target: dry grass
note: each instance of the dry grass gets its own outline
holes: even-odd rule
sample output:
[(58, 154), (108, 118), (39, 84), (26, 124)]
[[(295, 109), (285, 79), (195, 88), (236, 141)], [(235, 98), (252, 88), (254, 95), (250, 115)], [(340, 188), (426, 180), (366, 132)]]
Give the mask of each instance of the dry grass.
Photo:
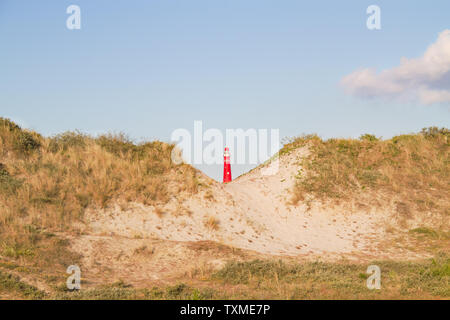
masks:
[(281, 153), (286, 153), (296, 148), (308, 145), (312, 154), (301, 163), (304, 172), (299, 172), (297, 183), (295, 187), (293, 202), (296, 203), (312, 197), (323, 200), (341, 200), (356, 199), (360, 196), (376, 192), (377, 198), (389, 201), (394, 199), (397, 212), (402, 215), (410, 215), (414, 212), (435, 212), (445, 215), (450, 214), (450, 173), (449, 142), (450, 132), (446, 129), (428, 128), (418, 134), (400, 135), (388, 140), (381, 140), (371, 135), (364, 135), (359, 140), (351, 139), (330, 139), (325, 141), (314, 135), (297, 138), (285, 145)]
[(30, 256), (39, 246), (40, 241), (47, 237), (43, 234), (71, 230), (72, 222), (83, 220), (83, 214), (87, 208), (104, 208), (115, 202), (122, 203), (122, 208), (128, 202), (132, 201), (155, 206), (167, 203), (172, 195), (170, 185), (181, 186), (182, 191), (189, 193), (197, 192), (199, 185), (195, 170), (187, 165), (174, 165), (171, 161), (171, 152), (174, 146), (157, 141), (135, 144), (123, 134), (92, 137), (76, 132), (69, 132), (49, 138), (44, 137), (34, 132), (24, 130), (7, 119), (0, 118), (0, 247), (1, 253), (17, 257), (22, 256)]
[(219, 231), (219, 226), (220, 222), (215, 217), (209, 216), (211, 217), (206, 218), (204, 222), (204, 226), (208, 229), (217, 231), (218, 229)]
[(381, 290), (371, 290), (367, 288), (367, 264), (356, 264), (343, 261), (334, 263), (316, 262), (305, 262), (301, 263), (270, 260), (259, 260), (236, 262), (230, 262), (218, 271), (205, 265), (195, 270), (184, 279), (187, 283), (173, 283), (164, 287), (136, 288), (121, 281), (77, 291), (68, 291), (65, 285), (65, 279), (59, 279), (53, 290), (47, 294), (9, 274), (8, 270), (0, 271), (0, 294), (7, 293), (14, 298), (25, 299), (104, 299), (108, 300), (143, 299), (191, 299), (195, 300), (222, 299), (328, 299), (450, 299), (450, 260), (446, 254), (437, 254), (435, 258), (424, 261), (410, 262), (375, 261), (369, 262), (381, 268)]
[(436, 230), (433, 229), (428, 227), (419, 227), (409, 230), (410, 235), (411, 234), (416, 235), (422, 239), (426, 238), (430, 238), (438, 240), (450, 240), (450, 231)]

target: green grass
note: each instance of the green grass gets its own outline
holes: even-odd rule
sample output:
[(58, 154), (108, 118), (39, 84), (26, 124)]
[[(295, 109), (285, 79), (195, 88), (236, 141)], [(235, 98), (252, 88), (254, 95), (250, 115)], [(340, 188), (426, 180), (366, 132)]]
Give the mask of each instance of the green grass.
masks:
[(136, 289), (122, 282), (119, 282), (93, 289), (74, 291), (69, 291), (63, 288), (55, 295), (54, 299), (71, 300), (202, 300), (213, 299), (214, 297), (219, 295), (219, 293), (211, 289), (202, 289), (194, 288), (183, 283), (165, 287), (164, 288), (156, 287), (140, 289)]
[(0, 163), (0, 193), (2, 193), (8, 195), (12, 195), (21, 187), (22, 183), (23, 182), (17, 179), (16, 179), (10, 175), (4, 164)]

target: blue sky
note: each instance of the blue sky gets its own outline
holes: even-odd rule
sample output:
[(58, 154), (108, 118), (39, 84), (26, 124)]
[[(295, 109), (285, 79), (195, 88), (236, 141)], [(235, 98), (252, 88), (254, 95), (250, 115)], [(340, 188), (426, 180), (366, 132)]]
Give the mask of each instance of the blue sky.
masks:
[[(418, 101), (404, 101), (355, 97), (348, 95), (339, 84), (343, 77), (361, 68), (389, 69), (399, 65), (401, 57), (415, 58), (421, 56), (443, 30), (450, 29), (450, 4), (449, 0), (423, 1), (301, 1), (233, 0), (229, 1), (197, 0), (104, 1), (100, 0), (44, 1), (0, 0), (0, 114), (47, 135), (75, 129), (90, 133), (122, 131), (137, 139), (157, 139), (168, 141), (173, 130), (180, 128), (193, 130), (193, 120), (202, 120), (205, 128), (279, 128), (281, 137), (315, 132), (324, 137), (355, 137), (367, 132), (385, 137), (419, 130), (427, 126), (450, 126), (449, 104), (424, 105)], [(381, 7), (381, 30), (371, 31), (366, 28), (366, 9), (371, 3)], [(66, 9), (71, 3), (81, 7), (81, 30), (67, 30), (66, 25)], [(216, 177), (217, 168), (209, 168), (206, 173)]]

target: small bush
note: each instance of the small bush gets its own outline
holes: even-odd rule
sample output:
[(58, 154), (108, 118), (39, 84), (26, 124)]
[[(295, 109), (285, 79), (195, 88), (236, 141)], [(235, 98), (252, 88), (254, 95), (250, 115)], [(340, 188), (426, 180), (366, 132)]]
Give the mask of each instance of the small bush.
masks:
[(123, 133), (116, 134), (108, 134), (99, 136), (96, 141), (100, 146), (109, 152), (117, 156), (123, 156), (127, 154), (136, 148), (135, 144), (133, 142), (128, 136)]
[(12, 194), (16, 192), (18, 188), (20, 188), (22, 184), (22, 182), (12, 177), (11, 177), (9, 173), (4, 165), (0, 163), (0, 193)]
[(70, 132), (70, 131), (55, 136), (51, 138), (49, 144), (49, 151), (55, 153), (59, 151), (65, 152), (70, 148), (84, 148), (86, 145), (87, 136), (77, 131), (75, 132)]
[[(430, 211), (442, 213), (448, 212), (450, 195), (448, 186), (450, 182), (448, 129), (427, 128), (420, 134), (399, 135), (387, 140), (381, 140), (374, 136), (369, 134), (362, 135), (359, 140), (351, 139), (334, 139), (322, 140), (318, 138), (309, 138), (308, 143), (310, 154), (301, 161), (302, 171), (297, 177), (292, 201), (294, 204), (305, 199), (333, 200), (337, 202), (357, 197), (364, 198), (368, 192), (377, 192), (388, 200), (393, 195), (410, 209), (411, 213), (419, 211)], [(283, 148), (288, 150), (307, 144), (304, 139), (298, 138)]]
[(429, 138), (435, 138), (441, 136), (448, 137), (446, 138), (450, 137), (450, 130), (446, 129), (448, 128), (428, 127), (430, 128), (423, 128), (421, 131), (421, 133), (424, 137)]
[(16, 137), (14, 141), (14, 146), (16, 150), (20, 152), (25, 154), (29, 154), (31, 152), (40, 148), (41, 144), (35, 137), (34, 135), (29, 132), (25, 131), (21, 131), (16, 134)]
[(40, 139), (42, 138), (37, 133), (26, 131), (21, 128), (16, 124), (10, 120), (4, 118), (0, 118), (0, 140), (4, 143), (6, 147), (10, 148), (13, 152), (19, 155), (28, 155), (32, 152), (40, 148), (41, 144)]
[(359, 139), (364, 141), (375, 142), (381, 140), (374, 135), (370, 134), (363, 134), (365, 135), (361, 135)]
[(0, 127), (2, 127), (6, 129), (11, 132), (18, 131), (22, 130), (21, 129), (17, 124), (13, 122), (9, 119), (0, 117)]
[(434, 238), (438, 237), (438, 233), (434, 230), (429, 228), (423, 227), (418, 227), (420, 228), (416, 228), (409, 231), (410, 233), (414, 233), (419, 234), (426, 235), (431, 237)]
[(40, 300), (43, 299), (47, 296), (45, 292), (43, 292), (34, 287), (23, 282), (17, 277), (4, 273), (0, 271), (0, 292), (5, 291), (9, 293), (15, 292), (17, 294), (21, 297), (29, 299), (36, 299)]

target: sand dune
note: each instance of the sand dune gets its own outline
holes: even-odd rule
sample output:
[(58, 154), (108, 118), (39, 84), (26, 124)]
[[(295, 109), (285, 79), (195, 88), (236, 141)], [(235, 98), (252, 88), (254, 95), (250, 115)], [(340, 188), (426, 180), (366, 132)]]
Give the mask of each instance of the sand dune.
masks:
[[(299, 162), (308, 152), (306, 146), (280, 158), (279, 170), (270, 175), (266, 174), (274, 162), (261, 166), (225, 185), (202, 176), (203, 183), (210, 185), (194, 196), (187, 196), (181, 193), (162, 208), (133, 203), (125, 207), (119, 205), (103, 210), (90, 210), (86, 217), (85, 235), (72, 239), (74, 249), (82, 254), (91, 272), (106, 265), (120, 271), (116, 276), (141, 278), (157, 280), (175, 275), (200, 265), (221, 266), (229, 258), (240, 259), (233, 251), (226, 254), (198, 252), (192, 249), (195, 244), (215, 243), (222, 247), (243, 249), (247, 256), (283, 256), (301, 260), (308, 259), (337, 260), (343, 258), (356, 261), (375, 259), (412, 259), (424, 257), (429, 254), (413, 252), (392, 244), (392, 234), (386, 232), (386, 226), (392, 222), (392, 215), (389, 211), (372, 208), (357, 209), (350, 206), (332, 206), (299, 204), (295, 206), (290, 204), (291, 190), (300, 169)], [(144, 258), (134, 253), (140, 251), (152, 251)]]

